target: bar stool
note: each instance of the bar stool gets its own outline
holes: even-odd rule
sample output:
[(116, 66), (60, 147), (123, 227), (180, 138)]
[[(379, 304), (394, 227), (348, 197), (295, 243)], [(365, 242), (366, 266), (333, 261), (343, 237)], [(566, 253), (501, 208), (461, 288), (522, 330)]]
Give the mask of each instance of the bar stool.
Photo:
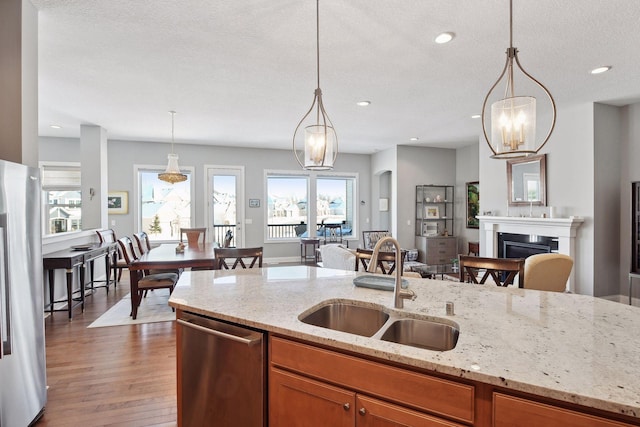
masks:
[(300, 247), (301, 263), (306, 263), (310, 260), (315, 263), (317, 262), (317, 258), (316, 251), (319, 247), (320, 243), (320, 238), (300, 238)]

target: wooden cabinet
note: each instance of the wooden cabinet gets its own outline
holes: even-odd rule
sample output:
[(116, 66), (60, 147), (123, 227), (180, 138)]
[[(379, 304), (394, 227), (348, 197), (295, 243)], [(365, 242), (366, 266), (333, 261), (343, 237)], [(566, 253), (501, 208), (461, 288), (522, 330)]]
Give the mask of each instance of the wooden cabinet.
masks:
[(379, 426), (413, 425), (418, 426), (463, 426), (456, 421), (471, 425), (474, 420), (474, 386), (419, 373), (276, 337), (270, 337), (269, 404), (271, 426), (307, 425), (312, 426), (336, 425)]
[(315, 381), (274, 368), (269, 372), (269, 426), (276, 427), (285, 427), (301, 425), (321, 425), (341, 427), (354, 426), (355, 393)]
[(446, 237), (428, 237), (416, 236), (416, 246), (418, 250), (418, 261), (430, 265), (434, 265), (451, 264), (453, 259), (458, 258), (457, 238), (452, 236)]
[(286, 427), (300, 425), (312, 426), (359, 427), (396, 427), (400, 425), (409, 426), (460, 427), (461, 425), (433, 417), (413, 410), (328, 384), (272, 367), (270, 374), (270, 400), (271, 398), (269, 425), (273, 427)]
[(520, 427), (536, 427), (540, 426), (551, 427), (630, 427), (630, 424), (614, 421), (599, 417), (547, 404), (508, 395), (501, 393), (494, 393), (493, 400), (493, 427), (510, 427), (516, 425)]

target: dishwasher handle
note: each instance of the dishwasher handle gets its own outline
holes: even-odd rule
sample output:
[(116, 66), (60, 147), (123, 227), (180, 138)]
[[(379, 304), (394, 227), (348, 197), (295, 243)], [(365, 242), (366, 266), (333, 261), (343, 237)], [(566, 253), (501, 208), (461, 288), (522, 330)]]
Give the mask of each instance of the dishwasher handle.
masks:
[(180, 319), (176, 319), (177, 323), (190, 328), (225, 339), (252, 346), (261, 342), (262, 338), (262, 334), (258, 334), (259, 336), (253, 339), (249, 339), (231, 334), (221, 331), (201, 326), (194, 323), (190, 322)]

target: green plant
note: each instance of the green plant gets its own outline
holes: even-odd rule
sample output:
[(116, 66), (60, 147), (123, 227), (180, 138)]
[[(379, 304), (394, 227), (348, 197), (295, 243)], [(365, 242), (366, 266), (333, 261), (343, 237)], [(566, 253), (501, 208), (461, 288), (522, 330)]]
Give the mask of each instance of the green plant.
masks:
[(150, 234), (158, 234), (162, 232), (162, 229), (160, 223), (159, 216), (156, 214), (153, 219), (153, 223), (149, 226), (149, 230)]

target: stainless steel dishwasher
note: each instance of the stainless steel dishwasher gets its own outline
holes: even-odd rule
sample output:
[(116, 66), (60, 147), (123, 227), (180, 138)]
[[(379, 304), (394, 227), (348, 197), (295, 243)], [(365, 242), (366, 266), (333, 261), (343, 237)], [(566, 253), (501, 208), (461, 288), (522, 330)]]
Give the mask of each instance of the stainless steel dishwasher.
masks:
[(266, 345), (264, 332), (254, 330), (191, 313), (179, 311), (177, 320), (178, 376), (178, 416), (179, 426), (187, 427), (196, 426), (266, 426)]

